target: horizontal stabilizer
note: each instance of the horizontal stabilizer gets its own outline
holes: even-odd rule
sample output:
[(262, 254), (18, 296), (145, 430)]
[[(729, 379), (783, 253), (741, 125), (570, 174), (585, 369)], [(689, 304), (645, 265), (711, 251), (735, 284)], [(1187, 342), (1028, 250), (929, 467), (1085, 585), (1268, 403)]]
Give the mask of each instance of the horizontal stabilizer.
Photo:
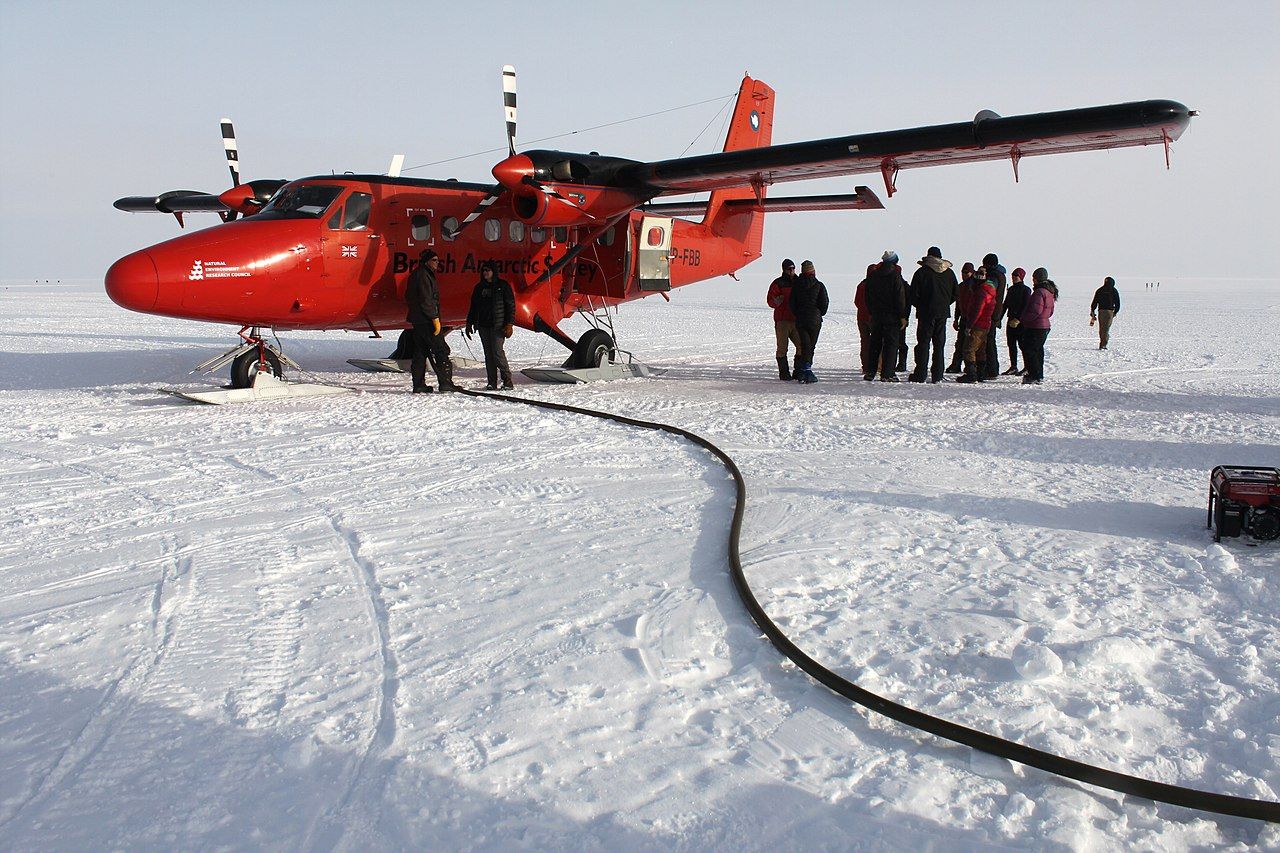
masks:
[[(865, 186), (856, 186), (854, 194), (844, 194), (767, 198), (761, 201), (750, 199), (736, 199), (725, 202), (724, 207), (729, 210), (759, 211), (764, 213), (883, 209), (884, 205), (875, 193)], [(674, 217), (697, 216), (707, 210), (707, 201), (652, 204), (639, 208), (645, 212)]]

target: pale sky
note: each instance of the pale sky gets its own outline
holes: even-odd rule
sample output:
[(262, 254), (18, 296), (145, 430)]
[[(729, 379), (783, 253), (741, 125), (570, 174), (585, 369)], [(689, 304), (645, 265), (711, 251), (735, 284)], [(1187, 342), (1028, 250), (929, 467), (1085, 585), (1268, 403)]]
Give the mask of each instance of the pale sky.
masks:
[[(957, 263), (994, 250), (1011, 266), (1046, 266), (1057, 276), (1278, 278), (1270, 262), (1276, 243), (1280, 189), (1280, 4), (1273, 0), (1233, 2), (1038, 2), (626, 3), (36, 2), (0, 0), (0, 279), (100, 277), (116, 257), (180, 233), (171, 216), (120, 213), (110, 206), (116, 197), (182, 189), (218, 192), (230, 186), (217, 123), (224, 114), (236, 122), (243, 178), (292, 178), (335, 171), (383, 172), (396, 152), (411, 166), (505, 146), (499, 77), (503, 63), (515, 64), (519, 77), (519, 147), (558, 148), (653, 160), (711, 151), (723, 142), (721, 101), (534, 146), (523, 142), (735, 93), (744, 71), (777, 89), (775, 143), (968, 120), (982, 108), (1010, 115), (1154, 98), (1176, 99), (1201, 112), (1174, 150), (1171, 172), (1159, 147), (1024, 159), (1018, 185), (1007, 162), (903, 171), (893, 200), (885, 198), (879, 175), (778, 186), (775, 195), (844, 192), (863, 182), (886, 199), (886, 211), (778, 214), (766, 220), (765, 257), (746, 272), (771, 274), (783, 256), (814, 259), (826, 276), (853, 274), (891, 247), (910, 260), (935, 243)], [(412, 176), (488, 181), (497, 153), (406, 172)], [(188, 228), (216, 224), (216, 217), (191, 215)]]

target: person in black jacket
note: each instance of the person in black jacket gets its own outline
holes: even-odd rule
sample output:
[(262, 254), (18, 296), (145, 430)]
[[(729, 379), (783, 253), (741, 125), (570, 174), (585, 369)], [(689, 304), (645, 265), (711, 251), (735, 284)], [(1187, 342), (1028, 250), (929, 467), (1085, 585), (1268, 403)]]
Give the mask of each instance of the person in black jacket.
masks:
[[(898, 255), (891, 249), (883, 253), (881, 262), (867, 278), (865, 293), (867, 307), (871, 315), (872, 353), (879, 352), (880, 380), (884, 382), (899, 382), (894, 370), (896, 364), (899, 338), (908, 321), (909, 305), (907, 299), (907, 286), (898, 266)], [(862, 377), (868, 381), (874, 379), (874, 374), (867, 373)]]
[(1022, 311), (1032, 291), (1025, 283), (1025, 269), (1018, 267), (1011, 274), (1012, 282), (1006, 293), (1002, 315), (997, 318), (997, 323), (1004, 321), (1006, 329), (1006, 338), (1011, 366), (1000, 375), (1022, 375), (1024, 371), (1018, 368), (1019, 336), (1019, 329), (1016, 321), (1020, 319)]
[(943, 377), (946, 328), (950, 314), (950, 307), (956, 300), (957, 279), (951, 263), (943, 259), (939, 247), (930, 247), (926, 255), (918, 263), (920, 267), (913, 276), (910, 287), (910, 303), (916, 309), (917, 329), (915, 355), (915, 369), (909, 378), (914, 382), (925, 382), (927, 368), (932, 383), (941, 382)]
[(963, 316), (963, 306), (970, 290), (975, 281), (975, 266), (970, 262), (964, 262), (961, 271), (961, 280), (957, 286), (956, 293), (956, 314), (952, 328), (957, 332), (952, 361), (944, 371), (949, 374), (956, 374), (962, 372), (963, 355), (967, 341), (967, 326)]
[(806, 259), (801, 266), (801, 275), (796, 278), (791, 289), (791, 309), (795, 317), (796, 329), (800, 339), (800, 345), (795, 379), (805, 383), (812, 383), (818, 381), (812, 369), (815, 349), (821, 331), (822, 319), (829, 307), (829, 297), (824, 284), (816, 278), (816, 269), (812, 261)]
[(1099, 335), (1099, 350), (1107, 349), (1109, 341), (1109, 333), (1114, 317), (1120, 312), (1120, 298), (1113, 278), (1109, 276), (1104, 279), (1103, 285), (1096, 291), (1090, 308), (1091, 312), (1090, 321), (1091, 325), (1097, 322)]
[(425, 369), (427, 360), (431, 361), (441, 391), (458, 391), (452, 380), (452, 364), (450, 360), (450, 349), (445, 339), (440, 320), (440, 307), (438, 287), (436, 278), (440, 264), (437, 254), (429, 248), (421, 253), (419, 263), (410, 275), (406, 287), (406, 300), (408, 304), (407, 321), (412, 324), (412, 356), (411, 373), (414, 393), (424, 393), (433, 391), (425, 382)]
[(1006, 269), (998, 260), (996, 253), (988, 253), (983, 260), (983, 265), (987, 271), (987, 280), (995, 286), (996, 300), (992, 323), (986, 342), (985, 379), (996, 379), (999, 374), (998, 347), (996, 331), (1000, 328), (1004, 302), (1007, 288)]
[(504, 349), (504, 341), (513, 334), (515, 307), (514, 293), (509, 283), (497, 276), (493, 264), (487, 261), (480, 266), (481, 278), (473, 290), (470, 306), (466, 321), (465, 334), (470, 339), (475, 331), (479, 332), (484, 352), (487, 377), (487, 390), (496, 390), (500, 373), (503, 390), (513, 389), (511, 373)]

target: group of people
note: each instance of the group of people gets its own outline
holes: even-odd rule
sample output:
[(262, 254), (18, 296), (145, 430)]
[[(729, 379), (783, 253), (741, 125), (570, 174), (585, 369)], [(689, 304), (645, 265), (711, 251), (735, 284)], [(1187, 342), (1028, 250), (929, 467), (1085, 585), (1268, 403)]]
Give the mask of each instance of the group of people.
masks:
[[(420, 255), (419, 263), (410, 275), (406, 286), (407, 320), (410, 324), (412, 392), (428, 393), (434, 390), (426, 381), (426, 364), (431, 362), (441, 392), (460, 390), (454, 382), (450, 348), (445, 338), (448, 330), (441, 327), (439, 293), (437, 279), (440, 263), (437, 252), (425, 249)], [(473, 289), (464, 332), (468, 339), (479, 333), (484, 353), (487, 376), (487, 390), (497, 390), (499, 377), (504, 391), (514, 388), (504, 346), (514, 331), (515, 307), (514, 293), (510, 284), (498, 276), (493, 263), (483, 262), (480, 268), (480, 279)]]
[[(1028, 286), (1023, 268), (1014, 269), (1008, 284), (1006, 270), (994, 252), (986, 255), (981, 266), (964, 263), (958, 280), (951, 262), (943, 258), (939, 247), (930, 247), (907, 283), (895, 251), (884, 251), (880, 262), (869, 266), (854, 295), (860, 339), (860, 368), (864, 381), (900, 382), (897, 373), (907, 371), (907, 331), (913, 309), (917, 321), (914, 367), (907, 378), (913, 382), (942, 382), (945, 374), (962, 374), (956, 382), (977, 383), (1005, 376), (1021, 376), (1024, 384), (1040, 384), (1044, 377), (1045, 346), (1059, 290), (1044, 267), (1036, 269)], [(813, 353), (829, 302), (825, 286), (816, 277), (813, 262), (805, 261), (797, 277), (792, 260), (782, 262), (782, 275), (771, 283), (766, 300), (774, 311), (779, 379), (814, 382)], [(1091, 313), (1100, 323), (1101, 348), (1106, 349), (1106, 331), (1120, 307), (1113, 280), (1108, 277), (1091, 305)], [(1001, 373), (997, 330), (1004, 328), (1010, 366)], [(951, 365), (944, 365), (948, 325), (957, 334)], [(794, 364), (788, 369), (788, 344), (795, 345)]]

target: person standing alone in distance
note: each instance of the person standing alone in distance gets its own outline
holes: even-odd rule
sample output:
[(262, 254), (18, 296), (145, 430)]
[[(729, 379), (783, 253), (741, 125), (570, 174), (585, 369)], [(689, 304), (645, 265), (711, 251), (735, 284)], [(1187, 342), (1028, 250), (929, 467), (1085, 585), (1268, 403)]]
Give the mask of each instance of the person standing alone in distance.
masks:
[(1115, 317), (1120, 312), (1120, 299), (1114, 278), (1109, 276), (1104, 279), (1103, 285), (1096, 291), (1091, 304), (1090, 324), (1097, 323), (1099, 338), (1099, 349), (1104, 351), (1108, 348), (1110, 328)]

